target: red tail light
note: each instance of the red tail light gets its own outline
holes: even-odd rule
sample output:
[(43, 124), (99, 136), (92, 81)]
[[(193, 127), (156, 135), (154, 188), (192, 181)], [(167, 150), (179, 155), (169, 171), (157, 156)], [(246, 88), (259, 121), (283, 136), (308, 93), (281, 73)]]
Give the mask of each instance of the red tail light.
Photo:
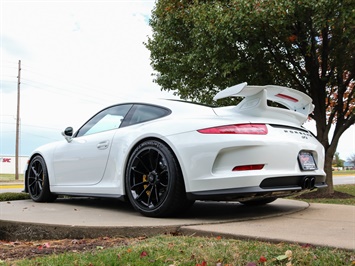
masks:
[(265, 164), (258, 164), (256, 165), (246, 165), (238, 166), (234, 167), (232, 171), (246, 171), (255, 170), (259, 170), (263, 169), (264, 165)]
[(238, 124), (234, 125), (230, 125), (215, 127), (198, 130), (199, 133), (206, 134), (249, 134), (262, 135), (266, 135), (268, 132), (267, 128), (265, 124)]

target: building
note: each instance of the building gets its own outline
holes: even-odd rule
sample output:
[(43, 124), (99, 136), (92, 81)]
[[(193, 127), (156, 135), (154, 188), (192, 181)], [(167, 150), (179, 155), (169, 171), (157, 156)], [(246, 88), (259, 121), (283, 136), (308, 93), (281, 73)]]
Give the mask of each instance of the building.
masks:
[(354, 162), (344, 162), (344, 169), (347, 170), (354, 170), (355, 169), (355, 165)]
[[(15, 156), (6, 156), (0, 155), (0, 174), (15, 174)], [(21, 174), (24, 173), (25, 168), (27, 164), (28, 158), (27, 156), (20, 156), (19, 159), (19, 168), (18, 172)]]

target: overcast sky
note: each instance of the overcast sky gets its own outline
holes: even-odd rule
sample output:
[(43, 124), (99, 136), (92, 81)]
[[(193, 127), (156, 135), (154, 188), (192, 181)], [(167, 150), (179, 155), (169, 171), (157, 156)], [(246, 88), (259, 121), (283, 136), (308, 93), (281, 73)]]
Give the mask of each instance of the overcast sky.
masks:
[[(138, 97), (172, 98), (172, 94), (160, 91), (159, 86), (152, 81), (149, 52), (143, 44), (151, 33), (148, 21), (154, 5), (154, 0), (66, 1), (30, 1), (0, 0), (1, 68), (0, 79), (1, 85), (0, 106), (0, 155), (14, 155), (15, 135), (18, 62), (22, 62), (21, 79), (21, 154), (28, 155), (38, 145), (55, 140), (61, 139), (60, 132), (67, 126), (72, 126), (76, 129), (91, 116), (102, 108), (112, 104)], [(353, 126), (342, 139), (338, 151), (344, 160), (355, 151), (355, 131)]]

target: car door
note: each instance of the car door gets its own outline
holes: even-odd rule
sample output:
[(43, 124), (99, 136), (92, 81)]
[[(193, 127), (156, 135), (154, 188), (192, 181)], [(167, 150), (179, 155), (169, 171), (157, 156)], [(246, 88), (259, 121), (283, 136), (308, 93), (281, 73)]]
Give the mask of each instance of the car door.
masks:
[(99, 183), (105, 172), (106, 166), (110, 152), (113, 137), (116, 131), (120, 126), (123, 119), (131, 107), (129, 103), (110, 107), (100, 112), (93, 117), (78, 130), (70, 142), (63, 142), (58, 145), (53, 155), (53, 164), (55, 184), (62, 186), (71, 185), (75, 186), (86, 185), (93, 185)]

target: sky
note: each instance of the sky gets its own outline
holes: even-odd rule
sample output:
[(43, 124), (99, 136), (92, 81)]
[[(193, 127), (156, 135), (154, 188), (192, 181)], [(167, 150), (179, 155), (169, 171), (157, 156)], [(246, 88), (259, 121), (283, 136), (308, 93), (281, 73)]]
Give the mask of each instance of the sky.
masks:
[[(0, 0), (0, 87), (0, 155), (14, 155), (15, 149), (18, 63), (21, 59), (20, 110), (21, 130), (20, 147), (20, 154), (27, 156), (39, 145), (62, 139), (61, 132), (68, 126), (72, 126), (76, 129), (89, 118), (104, 107), (127, 100), (151, 98), (174, 98), (173, 94), (161, 90), (153, 81), (153, 71), (150, 65), (149, 52), (143, 44), (152, 33), (148, 23), (154, 4), (154, 0), (106, 0), (98, 1), (38, 0), (34, 1)], [(353, 125), (342, 137), (338, 147), (341, 159), (346, 159), (355, 152), (355, 130)], [(314, 125), (310, 124), (305, 126), (315, 132)]]

